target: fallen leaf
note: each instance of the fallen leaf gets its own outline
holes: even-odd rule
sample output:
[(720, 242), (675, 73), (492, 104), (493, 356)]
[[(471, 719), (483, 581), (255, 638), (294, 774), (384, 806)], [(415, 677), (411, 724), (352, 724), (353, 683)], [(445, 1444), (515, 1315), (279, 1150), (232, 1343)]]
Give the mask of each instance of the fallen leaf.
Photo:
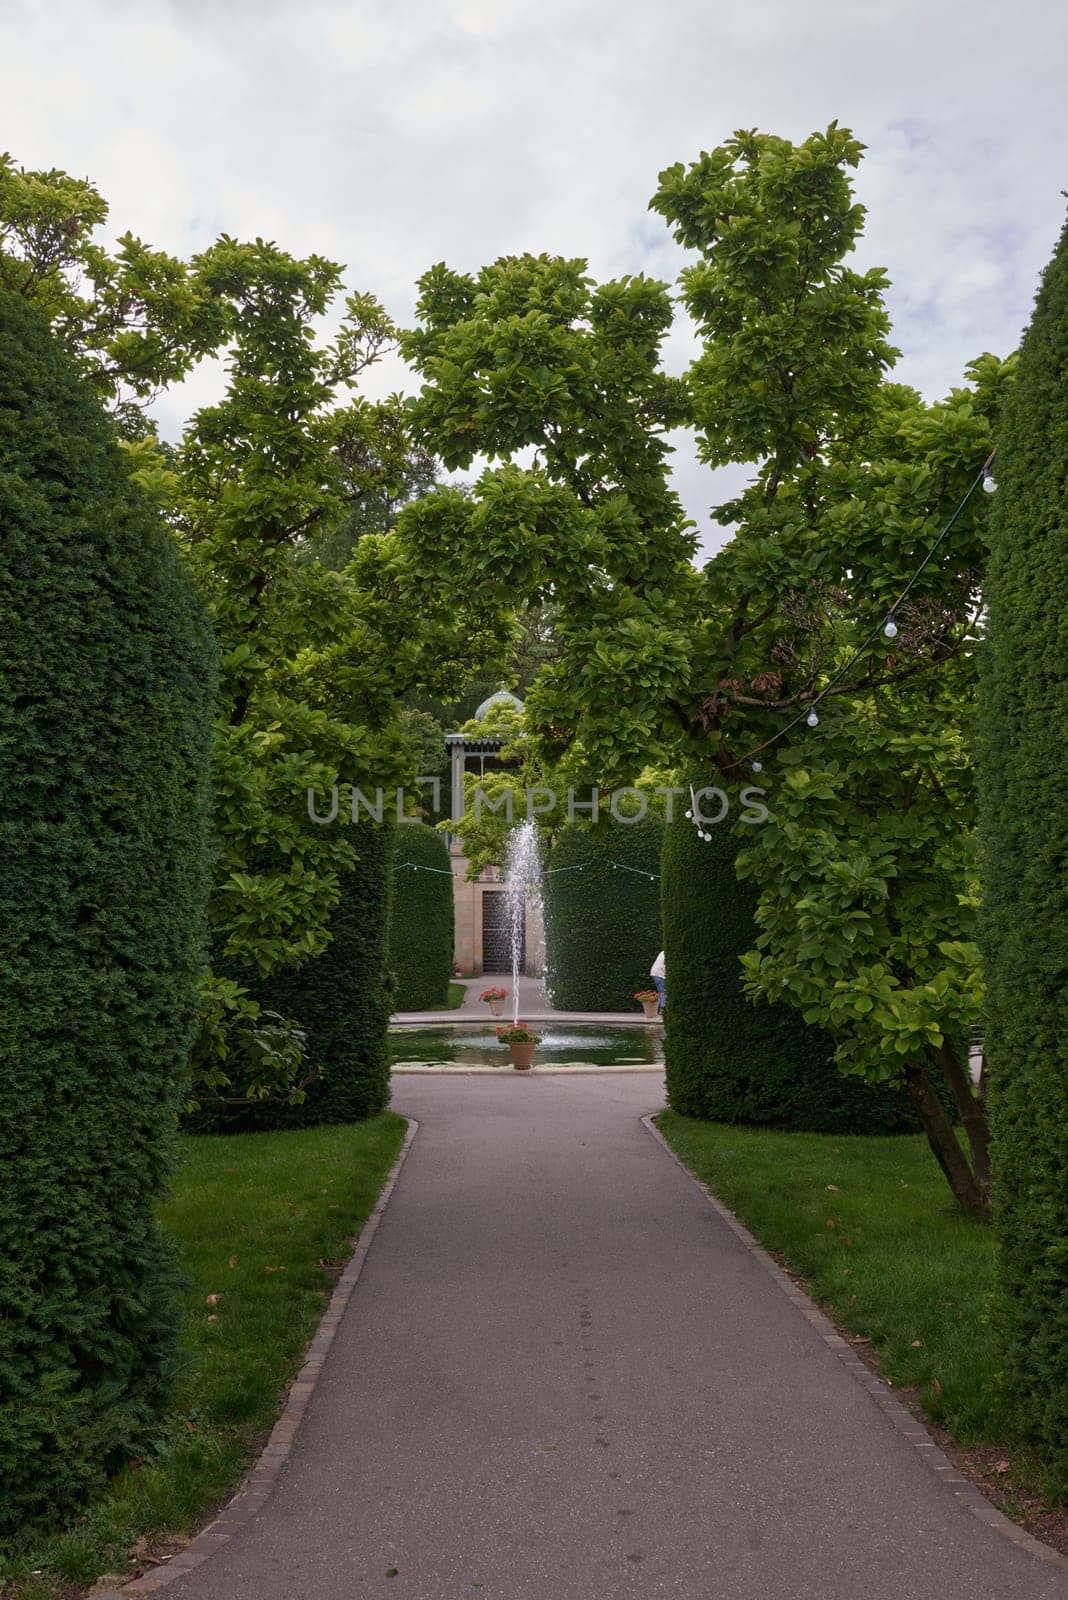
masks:
[(206, 1298), (205, 1303), (210, 1307), (216, 1306), (221, 1301), (221, 1295), (218, 1293), (210, 1293)]
[(217, 1323), (218, 1319), (217, 1314), (212, 1314), (208, 1316), (207, 1321), (209, 1323)]
[(869, 1343), (871, 1339), (867, 1336), (861, 1336), (857, 1335), (852, 1337), (853, 1343)]
[(923, 1345), (923, 1341), (919, 1339), (911, 1341), (911, 1348), (921, 1348)]
[(230, 1269), (234, 1269), (236, 1267), (238, 1259), (237, 1254), (229, 1256), (228, 1265)]
[(994, 1464), (993, 1470), (997, 1473), (1002, 1474), (1009, 1470), (1010, 1464), (1007, 1460), (1003, 1460)]
[(826, 1219), (825, 1226), (829, 1228), (835, 1228), (837, 1225), (836, 1219), (832, 1218)]
[(942, 1390), (942, 1387), (937, 1377), (932, 1380), (932, 1388), (935, 1393), (941, 1394)]
[(839, 1192), (839, 1187), (834, 1184), (827, 1184), (826, 1189), (830, 1192)]
[(852, 1274), (852, 1269), (846, 1268), (842, 1270), (842, 1275), (848, 1276)]

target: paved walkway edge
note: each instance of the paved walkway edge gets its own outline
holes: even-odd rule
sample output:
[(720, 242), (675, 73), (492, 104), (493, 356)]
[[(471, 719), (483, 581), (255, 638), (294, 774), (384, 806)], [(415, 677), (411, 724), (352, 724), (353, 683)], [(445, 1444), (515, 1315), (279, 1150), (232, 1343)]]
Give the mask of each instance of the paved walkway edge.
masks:
[(1068, 1558), (1030, 1534), (997, 1509), (977, 1487), (962, 1475), (933, 1439), (924, 1425), (891, 1393), (884, 1381), (868, 1368), (818, 1305), (804, 1293), (730, 1210), (716, 1196), (709, 1186), (696, 1176), (671, 1147), (655, 1124), (653, 1113), (641, 1119), (647, 1131), (702, 1194), (715, 1211), (810, 1324), (874, 1402), (917, 1451), (927, 1467), (955, 1496), (961, 1507), (1046, 1564), (1068, 1572)]
[(360, 1275), (379, 1223), (420, 1125), (411, 1117), (398, 1157), (358, 1238), (353, 1253), (339, 1277), (322, 1320), (306, 1351), (304, 1363), (293, 1381), (282, 1412), (263, 1451), (242, 1485), (215, 1520), (196, 1535), (188, 1546), (164, 1564), (121, 1586), (114, 1594), (95, 1593), (94, 1600), (114, 1600), (152, 1594), (205, 1561), (265, 1506), (274, 1488), (281, 1469), (292, 1448), (305, 1411)]

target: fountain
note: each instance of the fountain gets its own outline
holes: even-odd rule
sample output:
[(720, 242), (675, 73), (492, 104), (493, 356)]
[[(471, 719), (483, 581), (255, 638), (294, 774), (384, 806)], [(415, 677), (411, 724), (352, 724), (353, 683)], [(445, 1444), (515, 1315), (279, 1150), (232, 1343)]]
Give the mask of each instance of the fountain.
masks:
[(519, 1021), (519, 982), (528, 902), (540, 911), (541, 897), (541, 867), (536, 824), (531, 818), (511, 830), (508, 837), (505, 858), (505, 884), (508, 895), (509, 926), (512, 968), (513, 1024)]

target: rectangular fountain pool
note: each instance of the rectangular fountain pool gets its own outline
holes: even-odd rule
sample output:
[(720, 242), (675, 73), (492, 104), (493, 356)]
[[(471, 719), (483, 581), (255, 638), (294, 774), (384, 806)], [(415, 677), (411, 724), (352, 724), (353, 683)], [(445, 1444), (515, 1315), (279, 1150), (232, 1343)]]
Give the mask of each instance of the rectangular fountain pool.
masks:
[[(662, 1030), (659, 1026), (614, 1027), (596, 1024), (531, 1024), (542, 1037), (535, 1056), (535, 1070), (539, 1067), (568, 1068), (617, 1067), (623, 1070), (649, 1069), (663, 1065)], [(431, 1027), (407, 1026), (389, 1030), (390, 1063), (393, 1071), (424, 1070), (429, 1067), (465, 1070), (511, 1070), (508, 1048), (497, 1041), (494, 1027), (474, 1024)]]

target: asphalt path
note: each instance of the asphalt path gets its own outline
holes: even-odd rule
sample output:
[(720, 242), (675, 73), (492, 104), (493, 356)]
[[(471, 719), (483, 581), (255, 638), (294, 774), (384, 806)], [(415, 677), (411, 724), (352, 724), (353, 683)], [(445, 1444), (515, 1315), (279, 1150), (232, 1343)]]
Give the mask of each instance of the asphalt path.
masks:
[(394, 1106), (421, 1124), (287, 1463), (265, 1508), (203, 1565), (166, 1587), (167, 1600), (653, 1600), (1053, 1600), (1068, 1594), (1064, 1576), (966, 1511), (639, 1120), (663, 1102), (657, 1074), (538, 1077), (537, 1073), (506, 1078), (398, 1078)]

